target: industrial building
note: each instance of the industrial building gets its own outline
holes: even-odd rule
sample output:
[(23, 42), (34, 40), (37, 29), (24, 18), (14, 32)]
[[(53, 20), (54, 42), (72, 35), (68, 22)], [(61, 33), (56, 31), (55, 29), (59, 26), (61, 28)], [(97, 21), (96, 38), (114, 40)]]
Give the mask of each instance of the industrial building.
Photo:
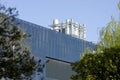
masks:
[[(29, 39), (27, 39), (27, 41), (29, 44), (32, 52), (35, 57), (38, 58), (42, 59), (42, 63), (46, 65), (45, 66), (44, 70), (42, 74), (43, 80), (70, 80), (70, 76), (74, 73), (71, 68), (70, 63), (77, 61), (81, 58), (80, 57), (87, 47), (88, 47), (92, 50), (95, 50), (95, 45), (91, 42), (85, 40), (86, 37), (81, 36), (80, 31), (81, 25), (75, 23), (73, 27), (73, 22), (70, 21), (72, 20), (67, 20), (66, 23), (58, 24), (57, 20), (54, 20), (54, 23), (52, 29), (54, 30), (52, 30), (48, 28), (43, 27), (39, 25), (34, 24), (20, 19), (16, 19), (16, 22), (19, 23), (18, 26), (29, 35), (31, 35), (31, 38)], [(77, 28), (77, 30), (76, 31), (73, 31), (72, 27), (73, 28)], [(63, 26), (60, 27), (60, 25), (65, 25), (65, 27)], [(85, 36), (84, 32), (82, 35), (84, 34)], [(74, 33), (72, 32), (76, 32)]]
[(50, 25), (51, 29), (57, 31), (57, 32), (61, 32), (65, 34), (69, 35), (73, 37), (81, 39), (86, 40), (86, 25), (84, 24), (78, 24), (78, 23), (73, 21), (73, 19), (67, 19), (65, 22), (59, 23), (59, 20), (58, 19), (54, 19), (53, 21), (53, 25)]

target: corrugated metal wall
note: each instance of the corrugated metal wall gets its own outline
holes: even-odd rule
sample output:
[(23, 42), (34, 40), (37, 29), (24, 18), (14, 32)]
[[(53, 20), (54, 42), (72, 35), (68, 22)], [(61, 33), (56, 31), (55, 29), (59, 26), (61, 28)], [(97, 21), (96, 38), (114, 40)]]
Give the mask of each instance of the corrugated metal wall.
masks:
[(27, 34), (32, 35), (31, 40), (29, 40), (31, 47), (32, 51), (36, 56), (41, 57), (47, 57), (45, 56), (49, 57), (65, 61), (70, 62), (74, 62), (80, 59), (80, 55), (83, 53), (87, 46), (88, 47), (91, 49), (95, 49), (95, 45), (91, 42), (85, 41), (84, 40), (75, 38), (68, 35), (66, 35), (62, 33), (57, 32), (41, 26), (34, 24), (18, 19), (17, 18), (17, 22), (19, 22), (20, 28), (21, 26), (23, 30), (27, 32)]

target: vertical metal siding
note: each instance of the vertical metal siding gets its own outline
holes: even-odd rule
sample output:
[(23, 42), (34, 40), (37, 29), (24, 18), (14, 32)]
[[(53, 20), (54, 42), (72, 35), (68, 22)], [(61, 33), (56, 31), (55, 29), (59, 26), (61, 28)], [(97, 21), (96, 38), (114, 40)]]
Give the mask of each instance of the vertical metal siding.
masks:
[(80, 55), (84, 52), (85, 48), (89, 47), (92, 51), (93, 50), (95, 49), (95, 45), (91, 42), (86, 41), (72, 37), (68, 35), (51, 30), (38, 25), (33, 24), (22, 20), (18, 19), (18, 22), (20, 22), (20, 27), (24, 28), (28, 34), (32, 36), (31, 41), (32, 50), (35, 55), (41, 57), (47, 57), (45, 56), (49, 57), (65, 61), (70, 62), (74, 62), (80, 59)]

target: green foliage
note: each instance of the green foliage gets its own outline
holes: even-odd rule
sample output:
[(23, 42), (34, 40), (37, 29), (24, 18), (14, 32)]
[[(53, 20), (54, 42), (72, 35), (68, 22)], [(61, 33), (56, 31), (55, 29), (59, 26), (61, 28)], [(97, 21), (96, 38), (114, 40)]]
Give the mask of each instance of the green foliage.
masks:
[(73, 70), (77, 73), (70, 78), (73, 80), (116, 80), (120, 79), (120, 67), (119, 69), (120, 63), (120, 48), (107, 48), (109, 49), (105, 49), (104, 48), (103, 53), (93, 53), (85, 54), (85, 56), (78, 62), (72, 64)]
[(112, 17), (112, 20), (108, 23), (107, 27), (101, 30), (100, 35), (100, 40), (98, 44), (99, 48), (103, 49), (106, 48), (115, 47), (115, 46), (119, 47), (120, 45), (120, 37), (119, 39), (120, 33), (119, 34), (120, 28), (120, 22), (115, 21)]
[(14, 24), (15, 16), (16, 16), (16, 12), (15, 8), (7, 8), (7, 10), (4, 6), (0, 5), (0, 79), (5, 78), (5, 80), (13, 79), (14, 80), (30, 80), (32, 79), (32, 75), (37, 71), (35, 70), (42, 70), (42, 68), (38, 66), (40, 66), (40, 61), (38, 62), (36, 62), (34, 58), (31, 54), (31, 53), (28, 48), (24, 46), (23, 42), (25, 38), (25, 36), (24, 32), (23, 32), (17, 27), (18, 26)]
[[(115, 18), (111, 18), (111, 21), (108, 23), (106, 28), (102, 28), (100, 32), (100, 40), (98, 44), (97, 51), (95, 52), (94, 53), (89, 51), (81, 57), (80, 61), (70, 64), (72, 65), (72, 69), (77, 73), (71, 76), (71, 78), (73, 80), (119, 80), (120, 78), (120, 31), (119, 33), (120, 29), (120, 21), (118, 21), (118, 22), (113, 19)], [(119, 11), (120, 9), (120, 1), (118, 5)]]
[(120, 0), (118, 4), (118, 8), (120, 11)]
[[(120, 40), (119, 35), (120, 37), (120, 31), (119, 33), (120, 29), (120, 21), (114, 21), (116, 20), (112, 17), (111, 16), (111, 21), (107, 24), (106, 28), (102, 28), (100, 32), (100, 40), (98, 44), (98, 48), (102, 50), (103, 49), (113, 47), (120, 47)], [(118, 8), (120, 11), (120, 0), (118, 4)], [(118, 20), (120, 20), (119, 18)]]

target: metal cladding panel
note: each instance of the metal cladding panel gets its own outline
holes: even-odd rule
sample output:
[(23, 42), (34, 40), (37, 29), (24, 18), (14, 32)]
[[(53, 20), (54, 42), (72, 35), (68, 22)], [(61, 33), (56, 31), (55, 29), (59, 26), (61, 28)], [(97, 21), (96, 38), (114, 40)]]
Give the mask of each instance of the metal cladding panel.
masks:
[(34, 24), (18, 19), (17, 22), (19, 23), (20, 27), (24, 29), (27, 33), (28, 34), (32, 36), (30, 40), (28, 41), (30, 41), (31, 49), (33, 53), (34, 54), (38, 57), (48, 57), (56, 59), (63, 61), (70, 62), (74, 62), (79, 60), (80, 58), (80, 56), (88, 46), (91, 50), (94, 50), (95, 49), (95, 45), (91, 42), (85, 41), (84, 40), (75, 38), (68, 35), (62, 34), (64, 33), (57, 32), (41, 26)]

